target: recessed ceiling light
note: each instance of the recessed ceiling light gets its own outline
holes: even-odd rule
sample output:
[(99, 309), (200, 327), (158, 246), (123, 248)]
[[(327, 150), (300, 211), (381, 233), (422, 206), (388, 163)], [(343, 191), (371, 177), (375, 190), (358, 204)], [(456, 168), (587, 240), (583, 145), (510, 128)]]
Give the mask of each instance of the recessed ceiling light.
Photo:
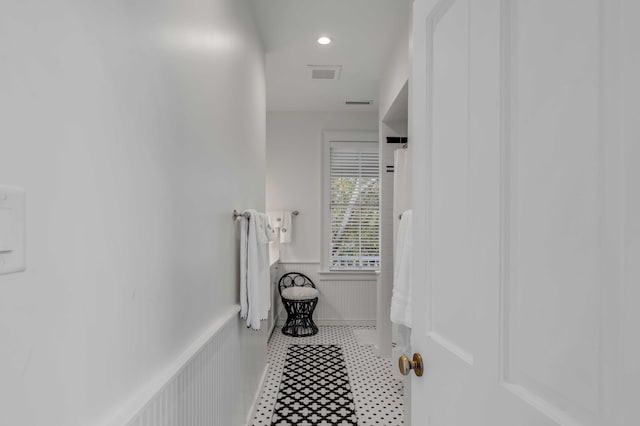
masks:
[(322, 36), (317, 39), (317, 43), (323, 45), (327, 45), (331, 43), (332, 42), (331, 38), (330, 38), (326, 36)]

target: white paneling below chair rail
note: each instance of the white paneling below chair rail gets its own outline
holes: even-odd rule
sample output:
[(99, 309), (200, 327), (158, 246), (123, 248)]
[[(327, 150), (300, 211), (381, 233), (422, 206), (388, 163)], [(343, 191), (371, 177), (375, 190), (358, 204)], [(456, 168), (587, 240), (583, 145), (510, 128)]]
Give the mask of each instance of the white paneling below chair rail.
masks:
[[(145, 401), (141, 401), (142, 408), (137, 411), (129, 421), (127, 413), (123, 413), (121, 417), (108, 423), (111, 426), (125, 424), (129, 426), (178, 426), (245, 425), (253, 416), (253, 407), (261, 390), (260, 382), (264, 380), (266, 369), (266, 354), (265, 345), (269, 329), (265, 326), (258, 332), (247, 329), (238, 315), (239, 305), (229, 312), (229, 316), (215, 325), (202, 337), (203, 344), (192, 349), (177, 362), (173, 369), (165, 373), (167, 377), (159, 377), (160, 387)], [(243, 376), (238, 375), (238, 371), (243, 371)]]
[[(308, 276), (316, 285), (320, 293), (319, 301), (314, 316), (314, 321), (319, 325), (376, 325), (376, 278), (360, 280), (344, 279), (343, 275), (337, 276), (335, 280), (325, 275), (321, 277), (319, 273), (321, 263), (280, 263), (280, 275), (290, 272), (299, 272)], [(279, 323), (283, 324), (287, 316), (278, 300)]]

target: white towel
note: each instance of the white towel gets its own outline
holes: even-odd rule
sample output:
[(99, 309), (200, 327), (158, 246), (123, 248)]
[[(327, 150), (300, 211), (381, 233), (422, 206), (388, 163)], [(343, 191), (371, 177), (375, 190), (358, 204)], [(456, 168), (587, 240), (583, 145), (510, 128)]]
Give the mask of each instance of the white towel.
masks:
[(292, 239), (292, 211), (283, 211), (282, 214), (282, 224), (280, 230), (280, 243), (290, 243)]
[(395, 248), (396, 246), (400, 222), (398, 218), (401, 213), (411, 208), (411, 162), (408, 153), (408, 149), (396, 149), (394, 153), (393, 193), (393, 243)]
[(271, 221), (272, 226), (275, 230), (277, 233), (280, 229), (282, 224), (282, 218), (283, 212), (281, 211), (272, 211), (267, 213)]
[(271, 219), (268, 215), (264, 214), (262, 214), (263, 219), (265, 222), (267, 236), (268, 242), (272, 242), (276, 241), (277, 237), (277, 231), (275, 227), (273, 225)]
[[(269, 272), (268, 245), (262, 241), (267, 238), (263, 231), (258, 224), (265, 220), (263, 215), (254, 210), (246, 210), (241, 217), (241, 252), (240, 256), (241, 264), (240, 279), (241, 317), (247, 321), (247, 326), (255, 330), (260, 330), (261, 320), (267, 319), (270, 307), (269, 286)], [(250, 217), (244, 217), (245, 213), (249, 213)], [(264, 238), (258, 237), (261, 232)]]
[(270, 218), (269, 216), (263, 213), (256, 213), (255, 220), (253, 215), (250, 220), (254, 220), (257, 228), (257, 233), (258, 241), (262, 244), (266, 244), (276, 239), (276, 234), (274, 229), (272, 228)]
[(396, 248), (394, 255), (394, 277), (390, 318), (393, 323), (410, 327), (412, 326), (412, 292), (411, 288), (412, 250), (412, 210), (408, 210), (402, 213), (402, 218), (400, 223)]
[(241, 313), (240, 311), (241, 318), (246, 319), (248, 315), (248, 299), (247, 290), (248, 268), (248, 240), (249, 220), (241, 215), (240, 218), (240, 295)]

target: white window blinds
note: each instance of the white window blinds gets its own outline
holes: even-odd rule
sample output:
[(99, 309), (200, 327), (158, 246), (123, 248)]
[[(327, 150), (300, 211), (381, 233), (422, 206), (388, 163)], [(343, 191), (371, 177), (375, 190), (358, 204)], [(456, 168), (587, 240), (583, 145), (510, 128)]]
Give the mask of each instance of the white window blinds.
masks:
[[(342, 148), (339, 143), (331, 145), (330, 152), (330, 224), (331, 228), (330, 269), (377, 269), (380, 264), (380, 236), (379, 169), (378, 148), (369, 144), (347, 144)], [(359, 148), (353, 145), (364, 145)]]

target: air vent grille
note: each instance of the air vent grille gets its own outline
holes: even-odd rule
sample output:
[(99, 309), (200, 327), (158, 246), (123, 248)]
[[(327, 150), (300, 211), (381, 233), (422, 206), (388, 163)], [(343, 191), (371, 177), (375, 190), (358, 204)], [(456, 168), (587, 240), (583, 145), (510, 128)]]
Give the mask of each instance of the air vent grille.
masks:
[(312, 79), (335, 79), (336, 71), (331, 69), (313, 69), (312, 72)]
[(370, 101), (346, 101), (345, 104), (348, 105), (371, 105), (373, 101), (369, 100)]
[(308, 67), (311, 71), (311, 78), (318, 80), (337, 80), (340, 78), (341, 68), (343, 68), (339, 65), (308, 65)]

